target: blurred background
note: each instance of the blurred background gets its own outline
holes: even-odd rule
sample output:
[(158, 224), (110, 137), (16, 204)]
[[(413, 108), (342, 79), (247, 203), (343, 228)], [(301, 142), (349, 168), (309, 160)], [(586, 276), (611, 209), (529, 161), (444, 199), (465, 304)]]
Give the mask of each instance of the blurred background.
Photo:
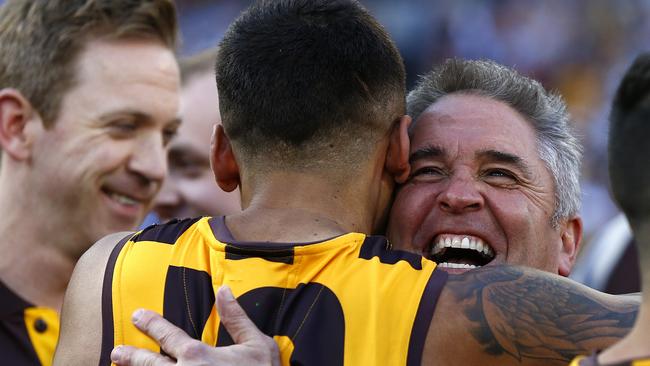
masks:
[[(607, 119), (611, 97), (624, 69), (637, 53), (650, 49), (650, 0), (537, 0), (360, 0), (382, 22), (396, 42), (403, 55), (408, 75), (408, 87), (411, 88), (418, 75), (425, 73), (435, 64), (448, 57), (490, 58), (539, 80), (548, 88), (559, 91), (567, 100), (577, 131), (585, 146), (585, 157), (583, 167), (583, 215), (587, 240), (602, 225), (616, 214), (616, 209), (609, 197), (607, 188), (606, 151)], [(177, 0), (182, 33), (181, 56), (190, 55), (217, 44), (229, 24), (252, 1), (238, 0)]]

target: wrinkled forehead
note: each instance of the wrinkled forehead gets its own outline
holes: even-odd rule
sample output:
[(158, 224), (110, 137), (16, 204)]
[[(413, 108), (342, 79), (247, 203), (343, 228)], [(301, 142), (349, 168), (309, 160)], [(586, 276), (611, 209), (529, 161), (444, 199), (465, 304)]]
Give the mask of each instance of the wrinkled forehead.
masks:
[(518, 112), (506, 104), (483, 96), (459, 94), (453, 94), (442, 98), (427, 108), (419, 117), (410, 130), (411, 146), (411, 152), (430, 146), (453, 149), (454, 153), (474, 155), (477, 151), (493, 150), (515, 155), (526, 160), (539, 161), (536, 134), (530, 122)]

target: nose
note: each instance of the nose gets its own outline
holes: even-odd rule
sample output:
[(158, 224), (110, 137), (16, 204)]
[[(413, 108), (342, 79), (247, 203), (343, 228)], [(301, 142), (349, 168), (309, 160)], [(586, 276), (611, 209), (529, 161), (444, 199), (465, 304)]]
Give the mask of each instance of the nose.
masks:
[(158, 136), (151, 136), (139, 139), (138, 143), (134, 148), (129, 164), (129, 169), (134, 173), (142, 177), (144, 181), (151, 182), (155, 182), (161, 184), (165, 178), (167, 171), (166, 150), (163, 144), (162, 137)]
[(154, 203), (154, 207), (153, 209), (163, 222), (170, 219), (178, 216), (177, 213), (183, 202), (182, 198), (177, 189), (175, 179), (173, 176), (167, 176), (160, 191), (156, 197)]
[(484, 198), (476, 186), (477, 183), (470, 177), (464, 177), (452, 176), (449, 181), (448, 185), (444, 189), (438, 196), (438, 205), (442, 211), (450, 213), (458, 214), (480, 210), (484, 205)]

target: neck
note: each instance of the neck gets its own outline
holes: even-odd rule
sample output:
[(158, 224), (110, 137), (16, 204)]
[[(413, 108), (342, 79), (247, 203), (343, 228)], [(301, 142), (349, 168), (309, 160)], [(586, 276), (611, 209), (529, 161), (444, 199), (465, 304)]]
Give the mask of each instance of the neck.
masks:
[(66, 241), (73, 239), (66, 235), (66, 230), (54, 223), (55, 217), (44, 217), (43, 203), (38, 204), (30, 195), (23, 192), (18, 193), (6, 184), (6, 180), (0, 179), (0, 210), (3, 214), (3, 218), (0, 222), (0, 252), (0, 281), (25, 300), (38, 306), (45, 306), (53, 308), (58, 311), (61, 306), (66, 287), (71, 276), (77, 258), (73, 258), (64, 251)]
[(650, 358), (650, 344), (647, 343), (650, 338), (650, 270), (646, 259), (650, 259), (650, 253), (646, 253), (650, 248), (650, 223), (636, 224), (638, 223), (632, 223), (633, 230), (639, 251), (641, 261), (640, 266), (642, 273), (642, 301), (635, 324), (629, 334), (625, 336), (622, 340), (606, 350), (599, 357), (599, 362), (606, 364), (610, 364), (633, 359), (646, 358)]
[(266, 174), (250, 191), (243, 187), (243, 204), (245, 208), (242, 213), (228, 217), (227, 223), (235, 238), (239, 240), (281, 242), (309, 242), (322, 240), (350, 232), (357, 232), (371, 234), (384, 210), (380, 205), (379, 193), (360, 174), (352, 181), (334, 184), (326, 177), (296, 173), (283, 172)]

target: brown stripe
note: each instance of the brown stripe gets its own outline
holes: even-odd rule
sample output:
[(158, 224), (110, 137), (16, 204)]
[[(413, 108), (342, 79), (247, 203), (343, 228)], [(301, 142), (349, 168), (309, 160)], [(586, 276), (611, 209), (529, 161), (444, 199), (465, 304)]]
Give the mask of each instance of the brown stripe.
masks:
[(129, 234), (121, 240), (112, 251), (107, 264), (104, 277), (102, 292), (102, 342), (99, 365), (111, 365), (110, 354), (114, 346), (114, 337), (112, 301), (112, 283), (115, 264), (124, 246), (134, 234)]
[(362, 245), (359, 254), (359, 258), (369, 260), (376, 256), (382, 264), (395, 264), (401, 261), (407, 262), (414, 270), (422, 270), (422, 263), (421, 265), (422, 256), (417, 254), (399, 250), (393, 250), (387, 239), (383, 236), (367, 236)]
[(209, 273), (184, 267), (179, 267), (170, 265), (167, 272), (164, 292), (163, 309), (163, 317), (184, 331), (190, 336), (195, 339), (200, 340), (207, 321), (215, 304), (215, 297), (214, 290), (212, 286), (212, 279)]
[(425, 342), (439, 296), (447, 280), (448, 276), (447, 272), (435, 269), (429, 279), (422, 295), (420, 301), (412, 329), (409, 344), (407, 359), (407, 366), (417, 366), (421, 365), (422, 355)]
[(177, 219), (173, 219), (164, 224), (155, 224), (148, 227), (132, 238), (132, 242), (147, 241), (155, 241), (161, 243), (173, 245), (184, 232), (203, 217), (197, 217), (195, 218), (189, 218), (181, 220)]
[[(0, 354), (3, 365), (22, 366), (31, 366), (40, 364), (39, 360), (32, 344), (29, 338), (25, 322), (21, 313), (17, 313), (13, 318), (5, 317), (0, 320)], [(2, 297), (2, 302), (6, 299)]]

